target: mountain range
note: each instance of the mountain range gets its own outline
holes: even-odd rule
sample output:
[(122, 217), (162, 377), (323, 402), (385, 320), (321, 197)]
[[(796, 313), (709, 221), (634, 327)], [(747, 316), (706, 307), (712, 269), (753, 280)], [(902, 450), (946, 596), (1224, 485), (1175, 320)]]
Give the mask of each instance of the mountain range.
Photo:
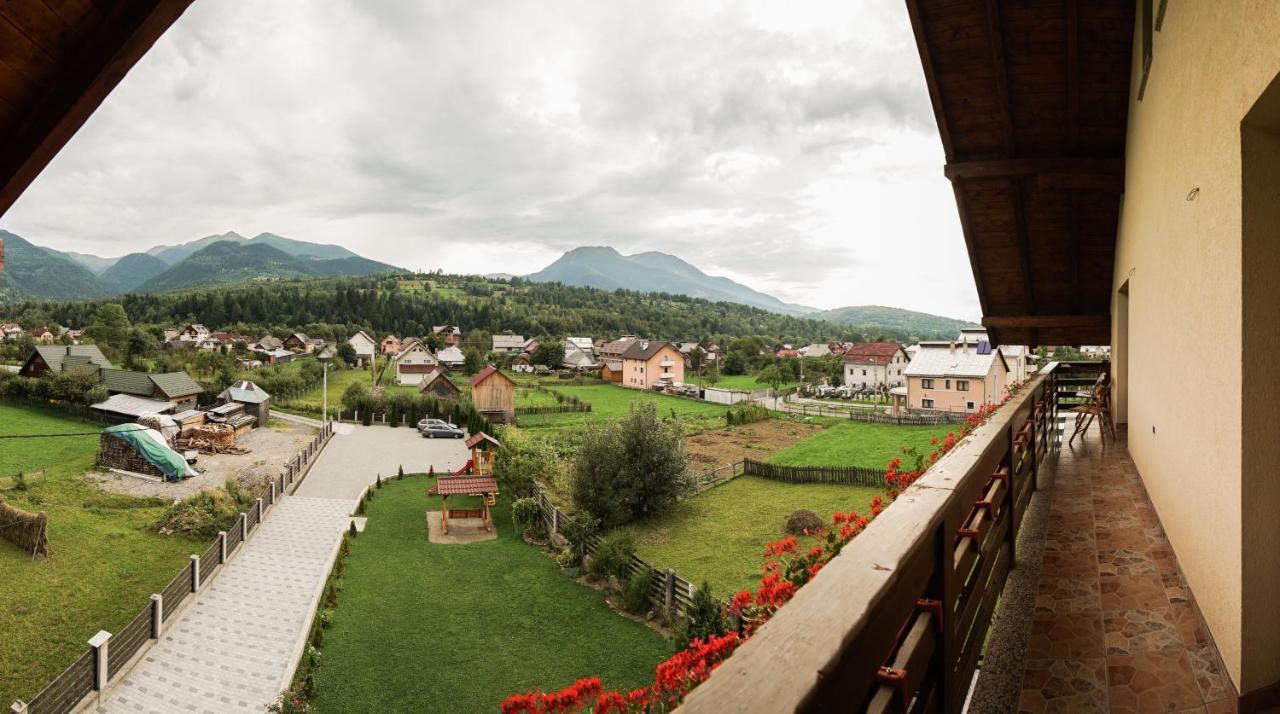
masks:
[(0, 297), (26, 297), (60, 299), (79, 299), (109, 296), (129, 292), (157, 292), (278, 278), (353, 276), (402, 271), (398, 267), (366, 259), (342, 247), (295, 240), (264, 232), (250, 239), (233, 232), (208, 236), (184, 244), (157, 246), (145, 252), (133, 253), (114, 259), (41, 247), (11, 232), (0, 230), (6, 253), (6, 271), (0, 275)]
[(784, 314), (803, 315), (816, 312), (816, 308), (790, 304), (724, 277), (710, 276), (691, 264), (673, 255), (653, 251), (624, 256), (612, 247), (596, 246), (573, 248), (543, 270), (524, 276), (527, 280), (538, 282), (558, 282), (568, 285), (613, 290), (623, 289), (644, 292), (660, 292), (742, 304)]
[(878, 329), (930, 339), (948, 339), (954, 337), (961, 327), (972, 326), (969, 322), (925, 313), (884, 306), (849, 306), (824, 310), (788, 303), (724, 277), (712, 276), (676, 256), (659, 252), (647, 252), (627, 256), (610, 247), (580, 247), (568, 251), (546, 268), (523, 277), (534, 282), (557, 282), (569, 285), (610, 290), (623, 289), (640, 292), (662, 292), (742, 304), (778, 313), (807, 317), (872, 330)]

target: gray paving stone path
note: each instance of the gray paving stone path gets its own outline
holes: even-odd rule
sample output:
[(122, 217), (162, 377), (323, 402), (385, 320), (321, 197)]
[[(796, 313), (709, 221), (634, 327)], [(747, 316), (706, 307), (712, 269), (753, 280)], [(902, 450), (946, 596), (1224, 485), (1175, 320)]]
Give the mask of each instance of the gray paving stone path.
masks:
[(189, 597), (182, 610), (169, 620), (159, 641), (117, 682), (112, 683), (94, 710), (106, 714), (122, 712), (261, 712), (274, 701), (290, 679), (328, 573), (361, 491), (381, 475), (391, 477), (402, 463), (407, 471), (453, 470), (465, 463), (467, 453), (460, 440), (423, 440), (415, 430), (341, 425), (295, 494), (282, 499), (221, 570), (200, 592)]

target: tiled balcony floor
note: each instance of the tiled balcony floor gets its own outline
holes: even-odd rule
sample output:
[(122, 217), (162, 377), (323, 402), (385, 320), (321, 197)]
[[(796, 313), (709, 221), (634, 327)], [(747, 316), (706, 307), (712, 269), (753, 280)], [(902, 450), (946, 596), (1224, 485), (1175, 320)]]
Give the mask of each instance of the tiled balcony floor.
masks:
[(1172, 552), (1120, 434), (1120, 445), (1109, 440), (1104, 450), (1095, 429), (1084, 442), (1061, 446), (1048, 520), (1041, 574), (1027, 649), (1020, 702), (1022, 712), (1235, 712), (1235, 697), (1216, 652), (1181, 580)]

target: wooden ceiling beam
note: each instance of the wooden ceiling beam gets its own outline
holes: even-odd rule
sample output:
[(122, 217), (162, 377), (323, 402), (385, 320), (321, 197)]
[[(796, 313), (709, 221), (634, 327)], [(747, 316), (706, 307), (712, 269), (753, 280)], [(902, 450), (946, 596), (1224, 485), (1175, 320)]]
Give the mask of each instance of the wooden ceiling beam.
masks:
[(1023, 280), (1023, 293), (1024, 309), (1029, 313), (1033, 314), (1037, 312), (1034, 282), (1034, 272), (1032, 267), (1030, 238), (1027, 223), (1025, 203), (1026, 199), (1022, 186), (1020, 177), (1015, 176), (1010, 178), (1012, 200), (1015, 214), (1015, 228), (1018, 245), (1019, 259)]
[(994, 329), (1067, 329), (1098, 330), (1110, 328), (1110, 315), (1103, 314), (1093, 315), (1030, 315), (1008, 316), (984, 316), (981, 321), (983, 326)]
[(1008, 65), (1003, 40), (1003, 26), (999, 0), (986, 0), (986, 9), (988, 32), (997, 88), (996, 96), (999, 103), (999, 118), (1002, 128), (1005, 153), (1007, 157), (1017, 156), (1017, 144), (1015, 135)]
[(953, 148), (952, 135), (945, 110), (942, 103), (943, 97), (928, 41), (920, 6), (920, 0), (905, 0), (922, 65), (937, 125), (947, 161), (951, 161)]
[(1079, 23), (1078, 0), (1066, 0), (1066, 26), (1067, 36), (1066, 75), (1067, 83), (1069, 148), (1073, 156), (1079, 149), (1080, 123), (1079, 100)]
[(1124, 158), (1108, 157), (1043, 157), (1036, 158), (998, 159), (955, 162), (945, 164), (944, 175), (951, 180), (977, 178), (995, 178), (1025, 175), (1050, 175), (1062, 177), (1076, 177), (1081, 180), (1091, 176), (1124, 176)]

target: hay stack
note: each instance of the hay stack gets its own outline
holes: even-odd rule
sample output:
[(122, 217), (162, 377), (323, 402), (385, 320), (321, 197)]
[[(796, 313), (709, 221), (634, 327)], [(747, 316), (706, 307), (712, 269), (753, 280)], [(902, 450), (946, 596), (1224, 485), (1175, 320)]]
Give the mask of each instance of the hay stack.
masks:
[(0, 537), (14, 543), (34, 557), (48, 555), (47, 516), (44, 512), (33, 514), (11, 506), (0, 498)]

